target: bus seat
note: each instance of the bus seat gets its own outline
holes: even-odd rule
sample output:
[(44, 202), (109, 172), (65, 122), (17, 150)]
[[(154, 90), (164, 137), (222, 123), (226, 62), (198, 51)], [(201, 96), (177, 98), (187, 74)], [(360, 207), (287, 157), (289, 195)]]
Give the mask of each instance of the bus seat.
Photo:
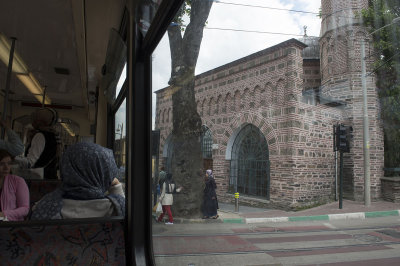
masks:
[(26, 179), (25, 181), (27, 184), (29, 190), (30, 196), (30, 206), (28, 215), (25, 217), (25, 221), (31, 220), (30, 219), (33, 205), (37, 202), (45, 195), (53, 191), (59, 187), (61, 183), (61, 180), (52, 180), (44, 179), (40, 180), (36, 179)]
[(88, 219), (60, 220), (52, 220), (45, 223), (32, 222), (14, 222), (0, 223), (0, 235), (1, 265), (43, 265), (49, 263), (49, 265), (125, 265), (124, 219), (120, 217), (106, 219)]
[(60, 186), (61, 182), (61, 180), (44, 179), (39, 180), (31, 179), (29, 180), (25, 180), (28, 186), (30, 194), (30, 201), (31, 205), (36, 202), (40, 200), (44, 195), (53, 191)]

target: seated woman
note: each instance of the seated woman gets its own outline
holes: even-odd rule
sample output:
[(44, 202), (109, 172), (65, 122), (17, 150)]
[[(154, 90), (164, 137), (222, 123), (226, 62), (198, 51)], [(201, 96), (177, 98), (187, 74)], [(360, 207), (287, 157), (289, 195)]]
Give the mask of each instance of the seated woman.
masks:
[(60, 172), (62, 181), (62, 185), (56, 190), (44, 196), (32, 209), (31, 220), (58, 219), (99, 217), (125, 216), (125, 201), (124, 192), (121, 184), (116, 177), (119, 173), (112, 150), (108, 149), (96, 144), (90, 143), (78, 143), (67, 148), (61, 159), (60, 166)]
[(29, 211), (29, 190), (23, 178), (10, 174), (10, 165), (12, 161), (11, 155), (5, 150), (0, 150), (0, 216), (1, 220), (16, 221), (23, 221), (27, 215)]

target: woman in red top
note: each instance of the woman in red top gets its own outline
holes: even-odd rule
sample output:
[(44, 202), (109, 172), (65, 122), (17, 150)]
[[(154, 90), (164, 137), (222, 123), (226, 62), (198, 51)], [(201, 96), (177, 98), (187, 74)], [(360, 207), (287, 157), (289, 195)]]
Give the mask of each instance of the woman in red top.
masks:
[(23, 221), (25, 217), (29, 211), (29, 191), (24, 179), (18, 176), (12, 175), (10, 173), (10, 165), (12, 161), (12, 157), (8, 152), (4, 150), (0, 150), (0, 220), (17, 221)]

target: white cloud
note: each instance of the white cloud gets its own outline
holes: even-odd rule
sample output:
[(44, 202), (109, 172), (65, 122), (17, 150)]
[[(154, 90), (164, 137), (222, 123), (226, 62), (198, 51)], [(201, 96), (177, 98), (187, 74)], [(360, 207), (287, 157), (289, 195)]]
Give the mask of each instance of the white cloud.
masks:
[[(307, 25), (307, 34), (310, 36), (319, 36), (320, 24), (320, 20), (316, 14), (312, 14), (275, 10), (218, 3), (214, 3), (209, 16), (207, 28), (224, 28), (254, 31), (282, 33), (300, 35), (304, 33), (302, 26)], [(205, 28), (196, 70), (196, 75), (266, 48), (292, 38), (300, 38), (300, 36), (293, 36), (218, 30), (206, 29)], [(153, 55), (153, 92), (166, 87), (170, 74), (170, 54), (167, 37), (165, 35)], [(251, 0), (244, 3), (247, 5), (252, 5), (285, 9), (293, 9), (314, 12), (318, 13), (321, 4), (320, 0)], [(239, 0), (224, 0), (224, 2), (243, 4), (244, 2)], [(154, 125), (155, 107), (155, 97), (153, 97), (153, 123)]]

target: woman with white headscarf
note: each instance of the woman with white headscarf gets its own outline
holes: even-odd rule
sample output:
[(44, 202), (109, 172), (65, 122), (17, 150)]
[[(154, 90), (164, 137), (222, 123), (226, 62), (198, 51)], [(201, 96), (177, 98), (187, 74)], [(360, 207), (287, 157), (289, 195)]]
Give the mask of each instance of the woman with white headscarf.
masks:
[(78, 143), (69, 147), (63, 155), (60, 165), (60, 170), (62, 181), (61, 187), (55, 191), (46, 195), (33, 207), (31, 220), (59, 219), (122, 216), (125, 216), (125, 201), (124, 192), (121, 184), (116, 177), (120, 174), (116, 164), (112, 150), (103, 147), (97, 144), (91, 143)]
[(206, 171), (205, 182), (205, 184), (202, 210), (203, 208), (203, 219), (213, 218), (214, 219), (218, 218), (218, 214), (217, 212), (218, 206), (218, 202), (216, 193), (215, 189), (217, 188), (213, 175), (211, 168)]

